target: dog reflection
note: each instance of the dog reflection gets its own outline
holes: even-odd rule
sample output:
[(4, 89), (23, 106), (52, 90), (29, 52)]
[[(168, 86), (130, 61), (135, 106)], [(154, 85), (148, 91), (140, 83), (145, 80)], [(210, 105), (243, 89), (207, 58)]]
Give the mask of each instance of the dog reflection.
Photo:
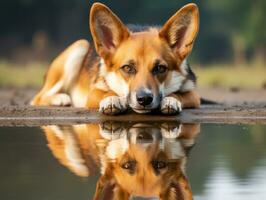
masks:
[(184, 124), (180, 125), (167, 123), (153, 124), (145, 123), (129, 124), (109, 123), (107, 122), (100, 125), (95, 124), (66, 126), (50, 126), (42, 127), (45, 133), (48, 141), (48, 145), (53, 154), (62, 164), (68, 168), (78, 176), (88, 176), (94, 174), (99, 168), (101, 175), (97, 183), (94, 199), (118, 199), (120, 200), (131, 199), (135, 197), (158, 198), (163, 200), (170, 199), (192, 199), (192, 194), (188, 180), (185, 174), (185, 169), (188, 152), (195, 143), (195, 138), (198, 134), (201, 127), (197, 124)]

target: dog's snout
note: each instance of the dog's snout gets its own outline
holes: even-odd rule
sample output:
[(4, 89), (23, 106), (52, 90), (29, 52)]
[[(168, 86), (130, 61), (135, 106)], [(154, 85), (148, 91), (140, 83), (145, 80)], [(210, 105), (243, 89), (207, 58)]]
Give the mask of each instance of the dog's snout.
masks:
[(153, 100), (153, 96), (152, 93), (150, 93), (143, 91), (139, 91), (138, 93), (137, 91), (136, 97), (139, 104), (143, 106), (146, 106), (151, 104)]

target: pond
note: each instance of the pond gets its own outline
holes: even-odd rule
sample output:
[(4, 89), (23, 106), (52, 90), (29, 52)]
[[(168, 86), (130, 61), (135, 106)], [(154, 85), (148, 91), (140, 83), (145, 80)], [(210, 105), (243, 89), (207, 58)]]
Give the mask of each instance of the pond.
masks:
[(187, 199), (206, 200), (225, 200), (266, 199), (266, 125), (230, 125), (208, 124), (180, 124), (171, 122), (151, 123), (129, 123), (105, 122), (100, 124), (88, 124), (34, 127), (0, 127), (0, 154), (1, 158), (0, 171), (0, 199), (41, 200), (67, 200), (73, 199), (86, 200), (95, 198), (102, 199), (128, 199), (130, 195), (132, 199), (158, 199), (158, 195), (163, 199)]

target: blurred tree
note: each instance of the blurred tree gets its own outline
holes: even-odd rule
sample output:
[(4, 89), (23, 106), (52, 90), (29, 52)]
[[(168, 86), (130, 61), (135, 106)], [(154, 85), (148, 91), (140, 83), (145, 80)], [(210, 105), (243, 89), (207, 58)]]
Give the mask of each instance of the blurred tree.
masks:
[(265, 10), (266, 8), (266, 1), (262, 0), (249, 1), (247, 0), (222, 0), (224, 1), (216, 0), (207, 0), (206, 7), (210, 10), (212, 18), (216, 21), (214, 25), (211, 19), (210, 22), (211, 28), (210, 30), (212, 34), (217, 34), (219, 35), (224, 34), (226, 39), (231, 42), (234, 63), (237, 65), (247, 62), (247, 53), (250, 52), (254, 54), (253, 59), (256, 57), (265, 57), (266, 33), (266, 27), (265, 23), (263, 23), (266, 18)]
[[(90, 39), (88, 24), (88, 18), (89, 10), (94, 1), (90, 0), (15, 0), (11, 1), (7, 0), (1, 0), (0, 5), (0, 44), (1, 42), (0, 54), (1, 58), (16, 60), (17, 51), (24, 52), (28, 52), (29, 60), (34, 58), (32, 51), (42, 48), (42, 55), (45, 51), (47, 55), (41, 56), (43, 59), (47, 59), (54, 55), (68, 44), (79, 38), (85, 38)], [(201, 20), (200, 31), (191, 57), (194, 61), (203, 63), (220, 62), (229, 62), (233, 61), (237, 64), (246, 62), (249, 58), (253, 60), (259, 60), (265, 63), (266, 29), (264, 21), (266, 18), (265, 14), (266, 4), (266, 0), (222, 0), (202, 0), (200, 1), (192, 1), (198, 4), (200, 11)], [(118, 0), (114, 1), (102, 0), (98, 0), (107, 5), (126, 23), (135, 23), (155, 25), (162, 24), (178, 9), (190, 1), (184, 0), (177, 1), (173, 0), (163, 1), (165, 0), (138, 0), (130, 1)], [(39, 48), (35, 46), (42, 43), (36, 43), (36, 36), (41, 32), (46, 38), (47, 44)], [(23, 55), (19, 57), (27, 57)]]
[(245, 33), (245, 37), (247, 40), (247, 48), (253, 50), (254, 57), (253, 55), (253, 57), (255, 62), (265, 63), (266, 51), (266, 22), (265, 24), (266, 14), (265, 10), (266, 8), (266, 1), (264, 0), (255, 0), (250, 6), (249, 15), (248, 13), (249, 16), (247, 20), (244, 32)]

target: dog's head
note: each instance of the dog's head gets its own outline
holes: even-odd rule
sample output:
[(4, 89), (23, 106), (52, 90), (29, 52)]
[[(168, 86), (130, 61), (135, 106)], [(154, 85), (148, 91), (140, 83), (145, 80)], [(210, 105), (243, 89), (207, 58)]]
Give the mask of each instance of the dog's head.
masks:
[(110, 9), (104, 5), (96, 2), (92, 7), (90, 14), (90, 27), (96, 50), (99, 55), (102, 59), (102, 64), (105, 66), (101, 68), (101, 73), (105, 78), (108, 86), (120, 96), (128, 96), (130, 107), (136, 111), (142, 113), (148, 112), (158, 107), (162, 97), (174, 92), (179, 91), (186, 78), (187, 72), (185, 65), (185, 59), (192, 50), (193, 44), (198, 31), (199, 23), (198, 7), (194, 4), (188, 4), (175, 13), (161, 28), (150, 28), (136, 32), (130, 31)]
[(109, 142), (106, 149), (106, 159), (102, 166), (104, 166), (103, 174), (98, 182), (95, 194), (95, 199), (99, 199), (103, 195), (108, 195), (108, 199), (113, 199), (126, 200), (132, 197), (142, 197), (151, 198), (158, 197), (163, 200), (166, 199), (181, 199), (192, 200), (192, 193), (188, 181), (185, 175), (185, 167), (187, 158), (187, 154), (189, 150), (194, 143), (194, 138), (198, 131), (198, 125), (189, 125), (173, 126), (152, 126), (149, 124), (135, 124), (118, 138)]

